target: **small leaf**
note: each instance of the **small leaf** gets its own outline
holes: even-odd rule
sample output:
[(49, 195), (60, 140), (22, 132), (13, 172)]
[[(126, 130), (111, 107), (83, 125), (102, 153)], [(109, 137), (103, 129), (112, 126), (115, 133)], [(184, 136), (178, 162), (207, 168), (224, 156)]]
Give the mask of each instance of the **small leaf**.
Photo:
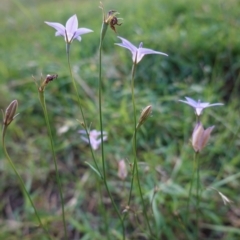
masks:
[(102, 180), (102, 177), (99, 171), (89, 163), (85, 161), (85, 163), (98, 175)]

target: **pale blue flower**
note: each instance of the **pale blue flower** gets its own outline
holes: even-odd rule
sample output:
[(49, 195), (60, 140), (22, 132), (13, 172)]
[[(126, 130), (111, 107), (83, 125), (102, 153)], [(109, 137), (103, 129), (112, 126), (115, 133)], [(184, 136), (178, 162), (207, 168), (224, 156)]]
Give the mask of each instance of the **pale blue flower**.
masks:
[(139, 63), (144, 56), (144, 55), (151, 54), (158, 54), (168, 56), (168, 55), (162, 52), (160, 52), (150, 49), (141, 47), (143, 46), (143, 44), (142, 42), (140, 43), (138, 48), (133, 45), (132, 43), (127, 40), (123, 38), (118, 36), (118, 38), (122, 40), (122, 43), (116, 43), (114, 44), (125, 48), (126, 48), (131, 51), (132, 55), (132, 59), (135, 64)]
[[(101, 139), (101, 132), (96, 130), (93, 130), (89, 131), (89, 135), (89, 139), (87, 137), (84, 137), (88, 134), (87, 133), (85, 130), (79, 130), (81, 131), (77, 131), (81, 134), (85, 135), (85, 136), (81, 136), (81, 138), (84, 142), (89, 143), (89, 140), (90, 138), (90, 144), (93, 150), (97, 150), (102, 142)], [(104, 130), (103, 135), (103, 141), (106, 141), (107, 139), (107, 134)]]
[(66, 23), (66, 27), (65, 28), (62, 24), (53, 22), (47, 22), (45, 21), (46, 24), (56, 29), (57, 31), (55, 34), (55, 36), (63, 36), (67, 44), (71, 43), (74, 39), (78, 39), (76, 40), (81, 41), (81, 35), (93, 32), (92, 30), (85, 28), (78, 28), (78, 20), (76, 14), (71, 17), (70, 17)]
[(194, 108), (197, 115), (200, 116), (204, 108), (206, 108), (214, 106), (218, 106), (225, 105), (221, 103), (217, 103), (211, 104), (207, 102), (201, 102), (200, 100), (196, 101), (188, 97), (186, 97), (184, 98), (188, 101), (180, 100), (179, 101), (187, 104)]

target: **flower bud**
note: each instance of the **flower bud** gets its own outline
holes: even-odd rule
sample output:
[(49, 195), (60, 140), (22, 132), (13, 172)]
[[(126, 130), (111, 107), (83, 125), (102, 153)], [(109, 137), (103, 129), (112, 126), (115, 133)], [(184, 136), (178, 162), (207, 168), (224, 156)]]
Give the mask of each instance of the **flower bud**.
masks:
[(122, 180), (124, 180), (127, 176), (127, 169), (125, 161), (123, 159), (119, 161), (118, 164), (118, 177)]
[(137, 127), (138, 128), (144, 123), (151, 114), (152, 112), (152, 107), (153, 106), (149, 105), (143, 109), (140, 116)]
[(16, 110), (18, 106), (18, 102), (17, 100), (13, 100), (9, 105), (6, 110), (5, 113), (4, 117), (3, 124), (7, 126), (12, 122), (16, 115), (15, 114)]
[(192, 136), (192, 145), (195, 151), (196, 152), (200, 152), (206, 145), (210, 137), (210, 135), (214, 127), (215, 126), (208, 127), (205, 131), (201, 123), (199, 122), (195, 127)]

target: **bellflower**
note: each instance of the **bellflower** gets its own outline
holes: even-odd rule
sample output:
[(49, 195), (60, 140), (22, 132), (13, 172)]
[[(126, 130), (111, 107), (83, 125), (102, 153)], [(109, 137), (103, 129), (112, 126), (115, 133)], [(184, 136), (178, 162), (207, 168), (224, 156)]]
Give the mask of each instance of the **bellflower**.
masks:
[(180, 100), (179, 101), (187, 104), (194, 108), (197, 115), (200, 116), (204, 108), (215, 106), (225, 105), (221, 103), (217, 103), (211, 104), (207, 102), (201, 102), (200, 100), (196, 101), (188, 97), (186, 97), (184, 98), (188, 101)]
[(74, 39), (78, 39), (76, 40), (81, 41), (81, 35), (93, 32), (92, 30), (85, 28), (78, 28), (78, 20), (76, 14), (75, 14), (67, 20), (65, 28), (62, 24), (54, 22), (47, 22), (45, 21), (46, 24), (56, 29), (57, 31), (55, 34), (55, 36), (63, 36), (66, 42), (66, 43), (70, 44)]
[(206, 145), (210, 137), (210, 135), (214, 127), (215, 126), (208, 127), (205, 131), (201, 123), (198, 123), (195, 127), (192, 136), (192, 145), (195, 151), (196, 152), (200, 152)]
[(140, 43), (138, 48), (133, 45), (132, 43), (127, 40), (123, 38), (118, 36), (118, 38), (122, 40), (122, 43), (116, 43), (114, 44), (125, 48), (126, 48), (131, 51), (132, 55), (133, 64), (134, 63), (139, 63), (144, 56), (144, 55), (151, 54), (158, 54), (168, 56), (168, 55), (162, 52), (160, 52), (150, 49), (141, 47), (143, 46), (143, 44), (142, 42)]
[[(91, 146), (93, 150), (97, 150), (99, 147), (102, 141), (101, 140), (101, 132), (96, 130), (91, 130), (89, 133), (89, 137)], [(83, 136), (81, 136), (81, 138), (84, 142), (89, 143), (89, 141), (87, 137)], [(107, 133), (105, 132), (103, 132), (103, 141), (106, 141), (107, 139)], [(78, 131), (80, 134), (87, 135), (87, 132), (85, 130), (82, 130)]]

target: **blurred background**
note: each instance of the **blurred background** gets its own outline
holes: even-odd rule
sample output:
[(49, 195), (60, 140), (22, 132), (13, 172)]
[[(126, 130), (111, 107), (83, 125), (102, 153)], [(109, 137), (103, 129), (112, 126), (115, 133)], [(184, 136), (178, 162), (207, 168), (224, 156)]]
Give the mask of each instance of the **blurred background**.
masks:
[[(186, 239), (180, 219), (184, 214), (192, 173), (193, 151), (190, 140), (196, 117), (192, 108), (177, 101), (187, 96), (204, 102), (217, 103), (224, 103), (224, 106), (206, 109), (201, 119), (204, 127), (215, 125), (209, 144), (200, 155), (202, 192), (201, 207), (201, 226), (200, 239), (239, 239), (240, 231), (239, 188), (240, 144), (239, 121), (240, 59), (239, 14), (240, 2), (236, 0), (218, 0), (200, 1), (180, 0), (176, 1), (162, 0), (103, 1), (103, 2), (106, 11), (115, 10), (119, 12), (118, 16), (123, 24), (117, 28), (117, 35), (109, 28), (103, 44), (103, 121), (104, 129), (108, 134), (108, 140), (105, 144), (108, 177), (110, 189), (121, 211), (126, 206), (131, 178), (130, 167), (133, 160), (131, 145), (133, 125), (130, 82), (132, 62), (130, 52), (113, 44), (121, 41), (116, 36), (124, 37), (137, 46), (142, 42), (144, 47), (167, 53), (169, 57), (157, 55), (148, 55), (138, 64), (135, 81), (135, 97), (137, 112), (140, 115), (142, 109), (151, 103), (154, 111), (139, 132), (137, 140), (139, 165), (142, 185), (146, 202), (154, 208), (151, 223), (160, 239)], [(81, 43), (75, 40), (71, 46), (70, 57), (74, 76), (78, 84), (83, 109), (90, 128), (99, 130), (98, 107), (98, 55), (99, 37), (102, 21), (102, 14), (98, 1), (88, 0), (40, 0), (2, 0), (0, 10), (0, 108), (4, 110), (12, 100), (17, 99), (19, 103), (19, 115), (9, 127), (6, 138), (6, 142), (9, 153), (33, 198), (43, 220), (48, 225), (54, 239), (62, 239), (63, 231), (59, 198), (47, 129), (38, 96), (38, 92), (34, 79), (39, 83), (47, 74), (58, 74), (58, 78), (46, 87), (45, 96), (54, 138), (60, 174), (62, 180), (68, 227), (69, 239), (107, 239), (104, 229), (103, 216), (105, 210), (109, 223), (110, 239), (121, 239), (121, 229), (115, 213), (103, 186), (96, 188), (97, 176), (84, 162), (92, 163), (89, 146), (82, 141), (78, 132), (82, 128), (76, 119), (82, 119), (69, 75), (64, 38), (55, 36), (55, 30), (44, 23), (44, 21), (64, 23), (73, 15), (77, 14), (79, 26), (92, 29), (94, 33), (83, 35)], [(19, 186), (17, 179), (0, 149), (0, 239), (46, 239), (41, 229), (36, 228), (36, 220), (29, 203)], [(139, 221), (135, 221), (134, 214), (130, 212), (126, 222), (127, 239), (147, 239), (143, 216), (139, 213)], [(117, 177), (117, 162), (125, 158), (129, 172), (123, 189), (123, 182)], [(142, 212), (137, 187), (134, 191), (132, 206), (137, 212)], [(218, 191), (232, 200), (232, 204), (224, 205)], [(104, 204), (101, 208), (99, 191), (103, 193)], [(187, 229), (191, 232), (191, 227), (194, 223), (194, 213)], [(100, 150), (96, 150), (96, 156), (100, 163)], [(159, 191), (152, 198), (156, 187)]]

